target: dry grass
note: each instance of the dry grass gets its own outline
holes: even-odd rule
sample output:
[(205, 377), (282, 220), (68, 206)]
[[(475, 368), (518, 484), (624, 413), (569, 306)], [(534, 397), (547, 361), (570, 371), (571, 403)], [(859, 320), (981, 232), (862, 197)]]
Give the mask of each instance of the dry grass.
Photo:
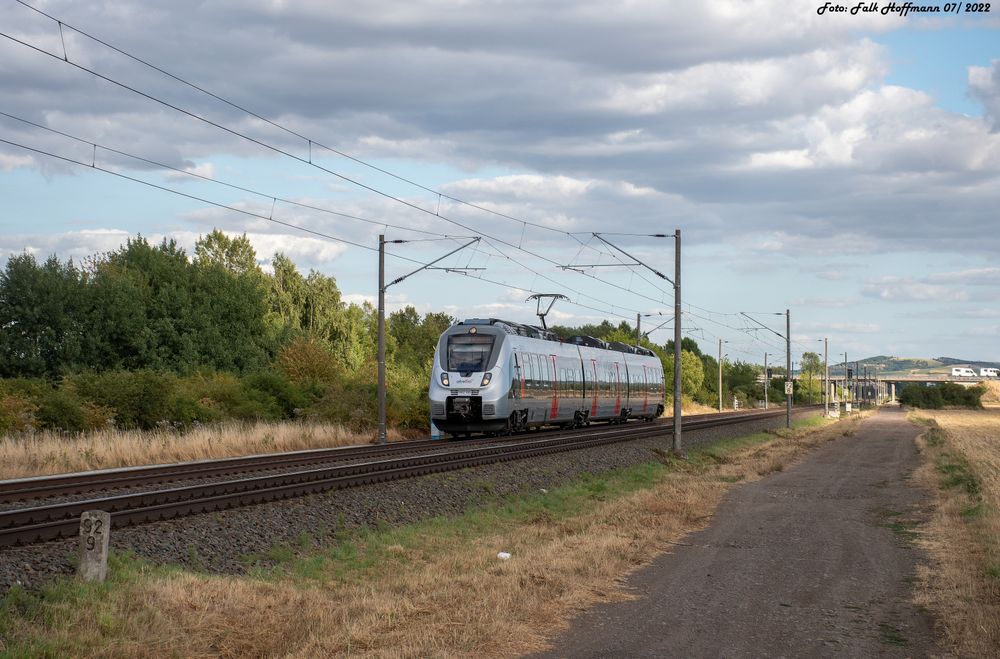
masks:
[[(682, 414), (687, 415), (706, 414), (719, 412), (716, 407), (704, 405), (691, 399), (686, 397), (682, 397)], [(673, 418), (673, 404), (670, 400), (666, 402), (664, 411), (660, 418)]]
[[(370, 443), (375, 438), (373, 433), (355, 433), (335, 424), (288, 422), (270, 423), (259, 422), (213, 426), (204, 426), (182, 433), (170, 431), (130, 431), (106, 430), (75, 436), (68, 436), (52, 432), (41, 432), (21, 437), (5, 437), (0, 440), (0, 479), (5, 479), (75, 471), (175, 462)], [(389, 441), (403, 439), (399, 432), (389, 431)]]
[(940, 428), (932, 427), (922, 438), (922, 448), (928, 458), (917, 477), (936, 491), (936, 507), (923, 542), (933, 559), (933, 565), (922, 570), (918, 602), (936, 613), (952, 651), (959, 656), (992, 657), (1000, 655), (1000, 408), (978, 411), (956, 410), (921, 410), (918, 416), (933, 419)]
[[(156, 571), (131, 576), (112, 587), (99, 603), (65, 607), (56, 614), (17, 617), (8, 628), (8, 639), (18, 639), (18, 647), (84, 656), (261, 656), (314, 657), (318, 656), (451, 657), (513, 656), (543, 648), (547, 636), (566, 627), (573, 613), (596, 602), (626, 599), (618, 584), (625, 575), (669, 548), (689, 532), (704, 526), (727, 489), (735, 482), (754, 480), (788, 465), (813, 446), (841, 436), (858, 422), (853, 420), (811, 429), (794, 430), (708, 451), (685, 461), (663, 454), (668, 469), (647, 468), (652, 486), (611, 497), (595, 484), (569, 513), (549, 506), (563, 489), (535, 497), (520, 516), (507, 514), (503, 506), (458, 520), (437, 520), (377, 535), (380, 541), (325, 549), (289, 566), (285, 578), (263, 580)], [(507, 562), (496, 558), (501, 549), (514, 555)]]
[(988, 380), (983, 383), (987, 390), (981, 400), (986, 405), (992, 406), (1000, 404), (1000, 381), (992, 380)]
[[(249, 422), (204, 426), (183, 432), (172, 431), (104, 430), (78, 435), (68, 435), (50, 431), (42, 431), (29, 435), (0, 437), (0, 479), (8, 479), (78, 471), (198, 460), (371, 443), (376, 434), (352, 432), (340, 425), (311, 422)], [(682, 406), (684, 414), (714, 413), (716, 409), (685, 399)], [(391, 428), (388, 432), (388, 441), (399, 441), (407, 436)], [(662, 416), (672, 418), (672, 406)]]

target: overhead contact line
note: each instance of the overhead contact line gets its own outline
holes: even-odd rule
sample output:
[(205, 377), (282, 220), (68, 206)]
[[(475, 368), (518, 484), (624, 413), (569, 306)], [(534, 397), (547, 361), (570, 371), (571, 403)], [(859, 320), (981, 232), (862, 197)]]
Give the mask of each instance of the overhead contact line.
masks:
[[(110, 77), (70, 60), (67, 54), (60, 56), (4, 32), (0, 32), (1, 36), (35, 51), (70, 65), (79, 70), (213, 127), (266, 149), (317, 169), (382, 197), (455, 225), (484, 238), (488, 238), (558, 267), (559, 263), (555, 260), (511, 242), (475, 229), (468, 225), (418, 205), (313, 162), (311, 156), (307, 159), (212, 120)], [(274, 123), (203, 89), (121, 50), (21, 1), (17, 0), (22, 5), (43, 15), (61, 26), (66, 26), (135, 60), (177, 80), (269, 123)], [(608, 286), (659, 304), (663, 301), (629, 289), (596, 276), (587, 274), (594, 280)], [(576, 242), (582, 242), (569, 232), (548, 227), (509, 216), (504, 216), (509, 219), (572, 237)], [(442, 197), (452, 198), (435, 191), (431, 191)], [(556, 284), (566, 289), (575, 290), (563, 284)], [(298, 136), (309, 141), (310, 147), (314, 143), (311, 139)], [(299, 135), (283, 127), (277, 126), (293, 134)]]

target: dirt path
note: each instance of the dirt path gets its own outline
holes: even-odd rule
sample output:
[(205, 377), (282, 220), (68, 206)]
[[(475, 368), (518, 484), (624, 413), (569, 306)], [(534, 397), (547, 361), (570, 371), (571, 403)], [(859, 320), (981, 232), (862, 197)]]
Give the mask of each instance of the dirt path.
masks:
[(887, 409), (863, 423), (855, 435), (826, 444), (786, 471), (731, 490), (707, 529), (694, 534), (627, 580), (626, 587), (638, 597), (635, 601), (597, 606), (574, 619), (570, 630), (554, 640), (550, 657), (738, 657), (757, 656), (920, 657), (935, 653), (931, 619), (910, 602), (915, 563), (923, 557), (912, 544), (914, 523), (922, 519), (928, 495), (906, 480), (919, 461), (913, 438), (920, 432), (898, 409)]

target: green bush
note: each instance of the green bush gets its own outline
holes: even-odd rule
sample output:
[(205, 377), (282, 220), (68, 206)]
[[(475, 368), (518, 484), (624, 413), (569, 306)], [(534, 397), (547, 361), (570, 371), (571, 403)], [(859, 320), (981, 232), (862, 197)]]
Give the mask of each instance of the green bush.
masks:
[(158, 423), (171, 420), (171, 400), (177, 385), (177, 378), (174, 374), (145, 370), (135, 371), (111, 371), (99, 374), (90, 373), (74, 376), (67, 381), (83, 398), (96, 404), (113, 410), (115, 424), (122, 428), (150, 429), (156, 427)]
[(173, 423), (186, 427), (198, 423), (205, 424), (222, 420), (225, 414), (219, 409), (204, 404), (194, 396), (184, 390), (185, 383), (181, 381), (169, 402), (169, 420)]
[(236, 419), (245, 420), (278, 420), (284, 418), (281, 403), (273, 396), (266, 392), (243, 386), (239, 397), (231, 402), (227, 408), (229, 416)]
[(17, 396), (22, 399), (30, 401), (36, 401), (50, 390), (53, 385), (50, 381), (40, 378), (12, 378), (0, 380), (0, 394)]
[(341, 378), (344, 369), (340, 365), (331, 351), (319, 341), (308, 337), (301, 337), (295, 339), (280, 350), (275, 363), (276, 367), (291, 381), (297, 383), (328, 383), (333, 382)]
[(359, 378), (333, 383), (319, 400), (308, 408), (308, 414), (333, 423), (341, 423), (355, 431), (366, 431), (378, 427), (377, 383), (363, 381)]
[(929, 409), (939, 409), (945, 406), (951, 406), (977, 408), (982, 408), (981, 398), (986, 390), (983, 386), (967, 387), (954, 383), (945, 383), (934, 386), (928, 386), (912, 383), (903, 387), (899, 397), (900, 403), (914, 407)]
[(316, 398), (316, 387), (311, 387), (294, 383), (282, 372), (268, 371), (259, 371), (244, 378), (243, 383), (244, 389), (250, 392), (257, 392), (265, 394), (278, 403), (281, 417), (292, 418), (296, 416), (297, 410), (301, 410), (308, 406)]
[(26, 431), (35, 427), (36, 421), (35, 414), (38, 408), (33, 402), (18, 394), (0, 394), (0, 434)]
[(64, 387), (50, 389), (39, 397), (37, 411), (35, 415), (41, 427), (46, 429), (79, 432), (88, 429), (87, 416), (81, 400)]
[(392, 427), (429, 430), (428, 384), (430, 376), (429, 370), (411, 370), (403, 368), (392, 368), (387, 371), (387, 420)]

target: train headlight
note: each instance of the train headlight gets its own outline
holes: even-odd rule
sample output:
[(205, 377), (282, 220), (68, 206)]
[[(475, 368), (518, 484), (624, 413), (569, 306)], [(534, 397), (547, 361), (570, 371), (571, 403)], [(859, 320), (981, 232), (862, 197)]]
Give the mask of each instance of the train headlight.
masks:
[(449, 385), (449, 376), (447, 372), (442, 372), (440, 376), (440, 379), (443, 386), (448, 387)]
[(487, 386), (490, 382), (492, 378), (492, 373), (490, 372), (486, 372), (488, 373), (485, 373), (480, 386), (483, 387)]

